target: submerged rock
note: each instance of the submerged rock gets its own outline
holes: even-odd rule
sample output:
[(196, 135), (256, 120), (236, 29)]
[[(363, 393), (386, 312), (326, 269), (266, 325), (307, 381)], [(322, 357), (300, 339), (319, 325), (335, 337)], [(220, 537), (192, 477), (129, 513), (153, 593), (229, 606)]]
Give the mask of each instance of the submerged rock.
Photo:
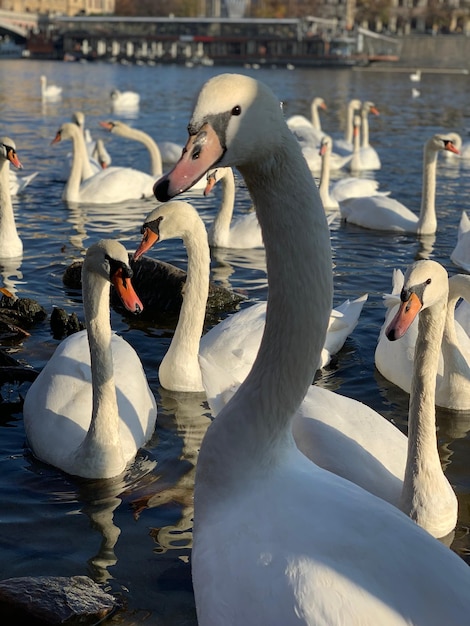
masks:
[(4, 624), (21, 623), (26, 623), (30, 626), (60, 625), (69, 626), (90, 626), (102, 620), (119, 607), (117, 600), (105, 591), (89, 577), (85, 576), (63, 577), (24, 577), (12, 578), (0, 581), (0, 622)]

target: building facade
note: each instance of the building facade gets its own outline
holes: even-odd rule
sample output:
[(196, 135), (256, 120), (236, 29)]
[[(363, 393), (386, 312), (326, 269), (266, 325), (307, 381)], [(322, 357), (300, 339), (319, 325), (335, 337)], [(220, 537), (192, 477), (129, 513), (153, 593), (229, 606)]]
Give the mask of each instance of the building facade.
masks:
[(16, 12), (22, 12), (48, 14), (50, 15), (57, 14), (72, 16), (82, 13), (89, 15), (98, 14), (114, 14), (115, 10), (115, 0), (0, 0), (0, 8), (4, 10), (8, 10)]

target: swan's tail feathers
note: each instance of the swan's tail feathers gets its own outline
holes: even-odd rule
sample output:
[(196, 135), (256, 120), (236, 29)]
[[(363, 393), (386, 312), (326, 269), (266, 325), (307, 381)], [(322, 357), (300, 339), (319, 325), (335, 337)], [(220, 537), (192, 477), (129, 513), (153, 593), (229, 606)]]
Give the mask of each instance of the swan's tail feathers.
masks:
[(320, 359), (319, 369), (328, 365), (333, 355), (340, 351), (349, 335), (353, 332), (357, 324), (364, 305), (368, 298), (368, 294), (364, 294), (352, 301), (348, 299), (336, 308), (332, 309), (328, 329)]
[(199, 355), (199, 363), (201, 370), (203, 383), (205, 390), (209, 406), (213, 416), (215, 418), (236, 392), (240, 384), (230, 373), (222, 369), (210, 356), (205, 356)]
[(395, 269), (393, 270), (392, 281), (392, 294), (400, 294), (403, 287), (404, 281), (404, 276), (403, 272), (399, 269)]

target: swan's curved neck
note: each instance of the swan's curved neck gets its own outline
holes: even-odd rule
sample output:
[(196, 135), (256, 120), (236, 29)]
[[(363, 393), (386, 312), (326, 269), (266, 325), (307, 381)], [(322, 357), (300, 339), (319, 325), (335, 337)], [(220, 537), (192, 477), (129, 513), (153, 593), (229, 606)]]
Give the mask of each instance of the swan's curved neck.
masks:
[(322, 154), (319, 188), (320, 196), (323, 203), (324, 207), (330, 207), (334, 204), (331, 199), (329, 189), (330, 185), (331, 159), (331, 147), (328, 145), (323, 155)]
[(72, 144), (72, 161), (70, 173), (62, 195), (63, 200), (71, 202), (79, 202), (80, 198), (80, 187), (84, 169), (84, 164), (89, 161), (88, 155), (84, 138), (81, 130), (77, 127), (75, 127), (71, 134)]
[(131, 138), (143, 144), (149, 152), (151, 164), (150, 166), (152, 175), (158, 177), (162, 176), (162, 159), (160, 150), (154, 140), (146, 133), (137, 129), (131, 129), (128, 131), (120, 130), (120, 134)]
[[(408, 425), (408, 454), (402, 493), (401, 509), (421, 525), (429, 527), (431, 519), (441, 512), (425, 510), (427, 493), (432, 493), (435, 497), (439, 493), (448, 494), (449, 486), (443, 473), (438, 451), (436, 437), (435, 402), (435, 392), (441, 343), (446, 315), (446, 302), (440, 302), (420, 312), (417, 341), (416, 341), (413, 373), (410, 398)], [(420, 515), (425, 515), (426, 519), (421, 522)], [(426, 494), (425, 498), (421, 499), (418, 494)]]
[(94, 273), (83, 272), (82, 281), (83, 301), (88, 340), (90, 351), (93, 398), (92, 403), (92, 415), (89, 429), (83, 441), (77, 450), (75, 457), (81, 459), (81, 463), (86, 464), (87, 459), (92, 459), (94, 467), (100, 461), (103, 468), (107, 467), (110, 477), (121, 471), (124, 463), (119, 432), (119, 414), (115, 386), (111, 340), (112, 336), (109, 307), (110, 285), (108, 281)]
[[(188, 258), (187, 277), (185, 286), (184, 295), (177, 326), (169, 348), (162, 361), (159, 370), (160, 383), (164, 388), (179, 391), (204, 391), (198, 358), (199, 344), (203, 329), (209, 285), (210, 255), (205, 226), (200, 220), (196, 219), (184, 241), (187, 250)], [(182, 383), (178, 384), (179, 378), (183, 378)]]
[(345, 141), (352, 145), (353, 140), (354, 120), (354, 116), (357, 109), (357, 101), (350, 101), (348, 105), (347, 114), (346, 128), (345, 133)]
[(210, 244), (217, 247), (227, 247), (231, 222), (233, 214), (235, 197), (235, 184), (234, 175), (232, 169), (228, 168), (224, 176), (221, 181), (222, 189), (222, 198), (220, 207), (209, 231), (209, 236)]
[(15, 240), (19, 240), (16, 227), (10, 189), (10, 182), (9, 178), (10, 172), (10, 164), (8, 160), (2, 158), (0, 161), (0, 258), (2, 255), (2, 250), (8, 249)]
[(318, 108), (318, 103), (314, 99), (311, 104), (311, 118), (312, 124), (315, 129), (319, 131), (321, 131), (321, 125)]
[(436, 150), (430, 149), (426, 143), (424, 148), (423, 161), (423, 168), (422, 189), (421, 204), (417, 230), (417, 234), (431, 234), (435, 232), (437, 227), (437, 223), (435, 207), (436, 181), (436, 174), (438, 154)]
[(362, 132), (361, 147), (370, 147), (369, 134), (369, 115), (367, 109), (362, 109), (361, 114), (361, 126)]
[(257, 357), (247, 378), (210, 426), (199, 457), (198, 474), (204, 484), (204, 492), (224, 494), (245, 484), (239, 473), (258, 474), (269, 471), (284, 458), (286, 452), (295, 448), (291, 430), (292, 419), (313, 379), (324, 341), (332, 304), (332, 267), (329, 232), (325, 214), (315, 182), (301, 153), (300, 146), (286, 126), (279, 131), (280, 137), (274, 156), (270, 154), (239, 167), (256, 208), (265, 243), (269, 289), (265, 330)]
[(360, 132), (360, 127), (353, 127), (353, 150), (352, 157), (350, 163), (350, 167), (351, 171), (358, 171), (362, 169), (361, 156), (361, 148), (360, 141), (361, 143)]

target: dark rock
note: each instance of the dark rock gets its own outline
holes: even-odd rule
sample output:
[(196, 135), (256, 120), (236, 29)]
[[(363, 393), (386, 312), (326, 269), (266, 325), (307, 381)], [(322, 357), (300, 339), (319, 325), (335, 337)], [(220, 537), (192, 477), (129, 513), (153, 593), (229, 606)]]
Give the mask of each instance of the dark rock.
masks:
[(22, 577), (7, 579), (0, 582), (0, 620), (2, 624), (13, 624), (26, 623), (30, 626), (60, 625), (69, 626), (90, 626), (102, 620), (118, 607), (118, 601), (87, 576), (61, 577)]
[(79, 321), (78, 317), (74, 311), (70, 315), (63, 309), (58, 307), (54, 307), (51, 314), (50, 321), (51, 330), (55, 339), (61, 339), (81, 330), (85, 329), (85, 325)]

